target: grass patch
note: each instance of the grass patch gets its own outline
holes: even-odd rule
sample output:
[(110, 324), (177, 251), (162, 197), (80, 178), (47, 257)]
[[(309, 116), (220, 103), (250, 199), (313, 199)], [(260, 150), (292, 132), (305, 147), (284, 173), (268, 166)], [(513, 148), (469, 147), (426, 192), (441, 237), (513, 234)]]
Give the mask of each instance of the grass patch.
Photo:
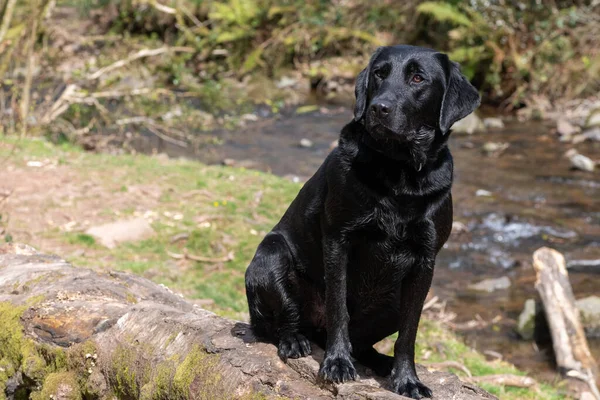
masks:
[(83, 233), (69, 233), (65, 235), (68, 242), (68, 243), (77, 245), (81, 245), (89, 247), (96, 245), (96, 241), (94, 237), (90, 235)]
[[(419, 328), (415, 352), (418, 361), (424, 364), (440, 362), (449, 360), (458, 361), (465, 365), (475, 377), (480, 376), (502, 374), (527, 375), (519, 370), (513, 365), (501, 360), (491, 361), (486, 360), (485, 356), (464, 344), (460, 338), (443, 327), (440, 323), (422, 318)], [(521, 399), (526, 400), (553, 400), (566, 399), (565, 395), (558, 392), (557, 387), (547, 384), (540, 384), (539, 390), (512, 387), (483, 383), (481, 387), (503, 400)], [(464, 378), (466, 375), (462, 370), (452, 369), (452, 372)]]

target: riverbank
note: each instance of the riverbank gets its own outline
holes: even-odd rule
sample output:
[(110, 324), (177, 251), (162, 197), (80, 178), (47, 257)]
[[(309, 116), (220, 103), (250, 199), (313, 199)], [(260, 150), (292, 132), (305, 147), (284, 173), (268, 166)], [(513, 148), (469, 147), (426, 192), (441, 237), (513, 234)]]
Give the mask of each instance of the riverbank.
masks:
[[(247, 320), (243, 283), (243, 273), (259, 241), (276, 221), (300, 188), (299, 184), (268, 174), (242, 168), (209, 166), (192, 161), (168, 158), (163, 156), (89, 154), (69, 145), (55, 146), (42, 139), (20, 139), (5, 136), (0, 143), (3, 177), (0, 187), (0, 230), (4, 239), (28, 243), (46, 252), (61, 254), (76, 265), (87, 266), (101, 270), (114, 267), (139, 274), (165, 285), (203, 307), (236, 319)], [(417, 357), (421, 362), (434, 368), (448, 368), (444, 361), (459, 361), (466, 369), (453, 365), (452, 370), (463, 377), (492, 375), (506, 373), (520, 375), (524, 374), (511, 365), (496, 358), (492, 360), (467, 346), (440, 321), (428, 319), (423, 321), (419, 334)], [(515, 388), (492, 383), (481, 383), (483, 387), (503, 399), (562, 399), (569, 391), (556, 377), (534, 388)], [(111, 223), (133, 220), (151, 227), (141, 237), (129, 242), (117, 242), (112, 250), (91, 234), (89, 229)], [(389, 343), (383, 342), (380, 349), (389, 352)]]

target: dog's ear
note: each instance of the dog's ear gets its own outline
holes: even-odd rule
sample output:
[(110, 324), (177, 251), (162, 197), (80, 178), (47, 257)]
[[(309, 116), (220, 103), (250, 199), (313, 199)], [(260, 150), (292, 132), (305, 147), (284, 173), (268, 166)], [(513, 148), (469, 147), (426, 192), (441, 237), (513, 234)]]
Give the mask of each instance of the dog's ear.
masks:
[(368, 92), (369, 78), (372, 65), (376, 59), (383, 49), (383, 47), (378, 47), (374, 53), (371, 57), (369, 63), (366, 68), (361, 71), (356, 79), (355, 94), (356, 101), (354, 111), (354, 120), (358, 122), (362, 119), (366, 110), (368, 98)]
[(480, 97), (477, 90), (461, 72), (459, 64), (449, 60), (445, 54), (439, 54), (446, 74), (446, 86), (442, 102), (440, 113), (439, 126), (442, 133), (446, 134), (454, 123), (472, 113), (480, 105)]

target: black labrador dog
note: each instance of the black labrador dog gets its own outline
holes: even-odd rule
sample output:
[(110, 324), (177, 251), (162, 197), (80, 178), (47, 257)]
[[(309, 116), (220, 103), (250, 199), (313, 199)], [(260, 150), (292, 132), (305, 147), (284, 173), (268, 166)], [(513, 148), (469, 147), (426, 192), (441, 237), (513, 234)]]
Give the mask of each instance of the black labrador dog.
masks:
[[(311, 353), (310, 339), (325, 346), (326, 354), (318, 372), (323, 379), (338, 382), (357, 379), (351, 356), (384, 377), (390, 375), (392, 391), (417, 399), (432, 396), (431, 390), (419, 381), (415, 370), (414, 349), (417, 330), (423, 304), (431, 284), (436, 256), (450, 234), (452, 222), (451, 186), (453, 177), (453, 161), (447, 145), (449, 130), (453, 123), (471, 113), (480, 103), (478, 92), (461, 73), (459, 67), (445, 55), (430, 49), (403, 45), (378, 48), (366, 68), (359, 75), (356, 82), (354, 119), (342, 129), (338, 148), (332, 151), (312, 178), (305, 184), (280, 221), (260, 244), (245, 276), (246, 288), (252, 329), (256, 336), (277, 343), (279, 356), (284, 360), (306, 356)], [(372, 345), (397, 331), (393, 357), (378, 353)]]

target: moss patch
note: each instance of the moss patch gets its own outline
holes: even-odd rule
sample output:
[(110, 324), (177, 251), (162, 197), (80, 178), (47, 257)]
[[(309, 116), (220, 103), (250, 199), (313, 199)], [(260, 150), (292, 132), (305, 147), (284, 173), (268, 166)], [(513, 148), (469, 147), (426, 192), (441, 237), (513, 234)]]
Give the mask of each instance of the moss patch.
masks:
[(196, 344), (183, 361), (176, 369), (173, 379), (173, 383), (176, 395), (180, 398), (186, 399), (192, 398), (191, 393), (192, 389), (196, 387), (200, 389), (197, 393), (194, 389), (195, 396), (192, 397), (199, 400), (207, 400), (221, 397), (225, 399), (226, 393), (222, 387), (222, 379), (221, 375), (212, 371), (219, 359), (215, 356), (210, 356), (200, 349)]
[[(21, 319), (22, 314), (27, 310), (27, 306), (18, 307), (11, 303), (5, 302), (0, 302), (0, 399), (3, 399), (6, 383), (17, 371), (21, 371), (25, 378), (26, 385), (20, 389), (15, 398), (27, 399), (27, 392), (35, 388), (42, 388), (31, 394), (31, 399), (49, 399), (51, 393), (55, 398), (59, 392), (65, 399), (72, 400), (81, 399), (81, 393), (77, 379), (76, 371), (66, 372), (69, 368), (74, 366), (70, 359), (69, 354), (59, 347), (43, 344), (38, 344), (24, 335)], [(35, 304), (43, 300), (43, 296), (37, 296), (30, 299), (29, 303)]]
[(23, 313), (28, 308), (24, 306), (16, 307), (14, 304), (6, 302), (0, 302), (0, 363), (5, 371), (0, 371), (0, 389), (4, 392), (6, 382), (17, 370), (21, 369), (24, 375), (28, 378), (38, 383), (41, 383), (46, 373), (46, 361), (39, 353), (34, 342), (24, 336), (20, 319)]
[(32, 393), (31, 400), (39, 400), (56, 399), (58, 398), (64, 400), (82, 400), (82, 395), (79, 388), (76, 376), (74, 372), (60, 372), (56, 373), (52, 373), (47, 376), (42, 387), (41, 391)]
[[(132, 398), (144, 400), (199, 400), (230, 399), (235, 397), (227, 391), (220, 374), (215, 372), (214, 368), (218, 361), (218, 356), (207, 354), (200, 346), (194, 346), (184, 359), (180, 360), (178, 356), (174, 356), (159, 363), (149, 370), (147, 360), (151, 359), (150, 349), (134, 348), (121, 345), (115, 351), (111, 365), (113, 386), (119, 398)], [(145, 361), (145, 365), (141, 365)]]
[(140, 387), (148, 380), (147, 373), (148, 364), (145, 369), (142, 365), (141, 372), (138, 368), (138, 355), (135, 350), (127, 346), (119, 345), (114, 353), (112, 361), (112, 368), (114, 375), (115, 390), (120, 398), (139, 398), (140, 392)]

